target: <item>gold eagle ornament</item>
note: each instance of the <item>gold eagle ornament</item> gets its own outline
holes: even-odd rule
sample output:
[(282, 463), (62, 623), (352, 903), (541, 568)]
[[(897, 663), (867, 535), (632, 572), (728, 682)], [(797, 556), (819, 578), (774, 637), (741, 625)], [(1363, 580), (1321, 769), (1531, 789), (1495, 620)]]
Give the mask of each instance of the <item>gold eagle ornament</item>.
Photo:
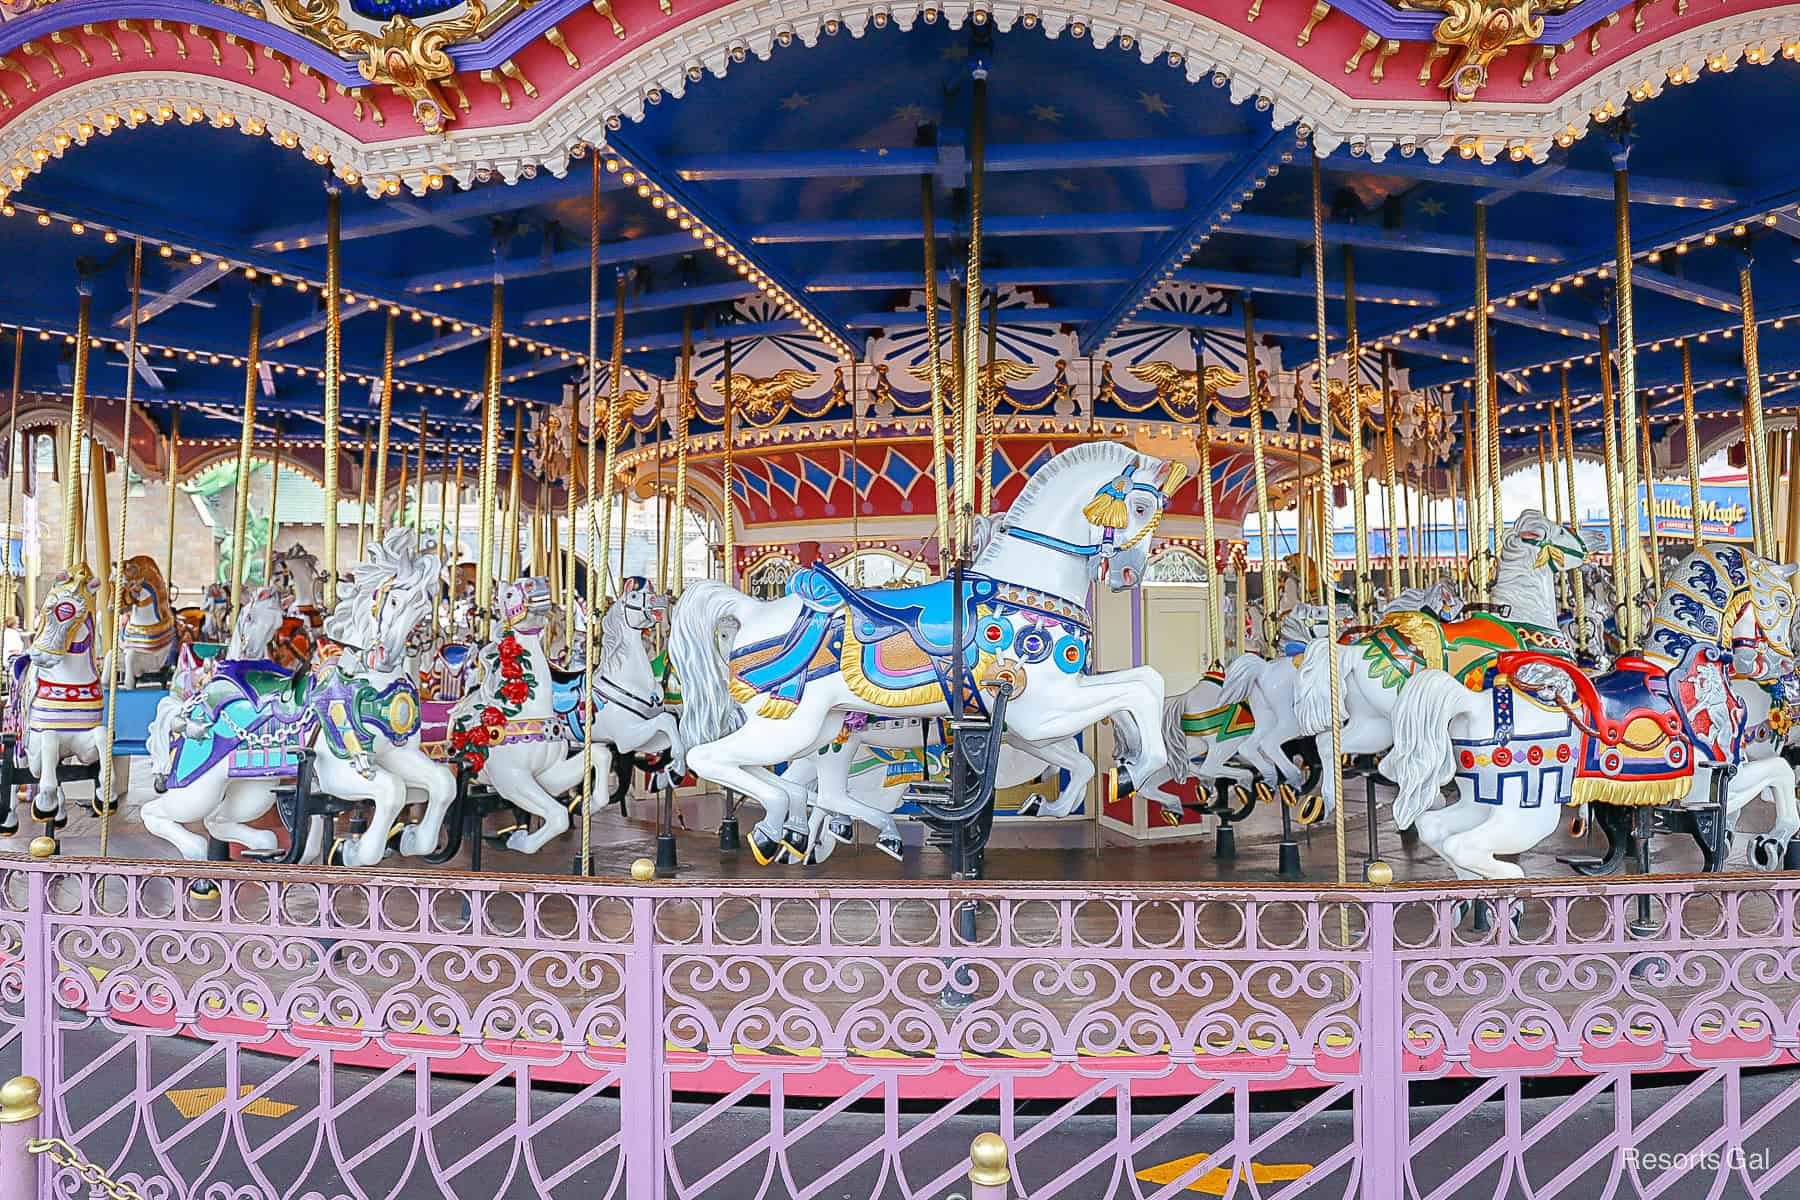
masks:
[(1243, 375), (1219, 365), (1208, 364), (1196, 370), (1182, 370), (1166, 360), (1128, 366), (1129, 373), (1140, 381), (1155, 386), (1159, 402), (1173, 413), (1199, 415), (1216, 399), (1221, 389), (1234, 387), (1243, 382)]
[[(978, 394), (983, 406), (993, 406), (1006, 386), (1023, 381), (1035, 373), (1036, 368), (1015, 360), (999, 358), (982, 365)], [(946, 403), (954, 403), (958, 392), (958, 376), (950, 363), (940, 362), (940, 371), (943, 395)], [(909, 367), (911, 376), (929, 387), (930, 381), (929, 363)]]
[(816, 383), (819, 377), (816, 373), (791, 368), (784, 369), (769, 377), (760, 378), (734, 373), (729, 378), (734, 409), (754, 419), (772, 419), (783, 415), (796, 393)]

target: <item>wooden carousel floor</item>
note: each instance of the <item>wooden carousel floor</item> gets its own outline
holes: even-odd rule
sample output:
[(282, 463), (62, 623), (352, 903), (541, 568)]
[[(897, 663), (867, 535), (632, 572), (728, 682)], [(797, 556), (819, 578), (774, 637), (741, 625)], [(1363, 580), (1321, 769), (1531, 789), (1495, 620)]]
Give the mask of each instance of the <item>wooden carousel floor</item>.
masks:
[[(986, 870), (990, 880), (1140, 883), (1277, 883), (1276, 834), (1240, 830), (1235, 862), (1217, 859), (1211, 833), (1180, 841), (1139, 842), (1118, 833), (1098, 831), (1091, 818), (997, 827)], [(869, 831), (859, 827), (860, 844), (841, 847), (825, 865), (760, 867), (747, 848), (731, 854), (720, 850), (716, 831), (722, 808), (716, 796), (683, 796), (676, 835), (680, 878), (696, 879), (894, 880), (947, 878), (950, 867), (943, 852), (921, 843), (917, 823), (902, 822), (908, 843), (903, 861), (897, 862), (874, 849)], [(592, 837), (597, 877), (627, 877), (635, 860), (656, 857), (657, 804), (653, 798), (636, 796), (623, 815), (617, 807), (596, 808)], [(1449, 879), (1447, 867), (1424, 844), (1398, 836), (1387, 815), (1384, 787), (1378, 829), (1380, 855), (1401, 882)], [(483, 872), (557, 874), (571, 871), (580, 847), (579, 832), (573, 829), (534, 857), (516, 853), (491, 840), (482, 849)], [(1528, 878), (1565, 878), (1573, 874), (1558, 855), (1599, 855), (1605, 844), (1596, 833), (1590, 841), (1572, 838), (1565, 828), (1518, 860)], [(113, 857), (175, 858), (172, 848), (147, 832), (137, 819), (135, 802), (113, 817), (108, 846)], [(1336, 882), (1335, 832), (1329, 821), (1297, 833), (1305, 882), (1324, 886)], [(1347, 877), (1357, 881), (1368, 857), (1367, 818), (1360, 785), (1352, 784), (1345, 814)], [(85, 856), (99, 853), (99, 822), (81, 805), (71, 804), (71, 820), (62, 837), (63, 854)], [(1657, 843), (1656, 871), (1674, 873), (1700, 870), (1699, 851), (1686, 839), (1663, 838)], [(39, 829), (28, 820), (17, 838), (0, 838), (0, 851), (23, 853)], [(147, 762), (134, 759), (133, 794), (148, 791)], [(471, 851), (466, 844), (452, 869), (470, 869)], [(740, 813), (745, 830), (760, 812), (747, 804)], [(1763, 817), (1752, 813), (1743, 822), (1752, 830)]]

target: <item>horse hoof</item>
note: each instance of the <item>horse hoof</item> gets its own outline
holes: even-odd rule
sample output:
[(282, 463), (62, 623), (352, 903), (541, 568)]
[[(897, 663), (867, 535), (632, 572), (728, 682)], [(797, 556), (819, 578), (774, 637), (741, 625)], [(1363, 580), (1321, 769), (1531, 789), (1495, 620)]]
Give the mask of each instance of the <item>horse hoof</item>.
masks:
[(829, 822), (828, 828), (832, 836), (840, 841), (850, 840), (854, 834), (854, 825), (848, 818), (835, 818)]
[(522, 826), (517, 828), (506, 837), (504, 844), (506, 849), (519, 853), (534, 853), (529, 843), (530, 831)]
[(811, 839), (808, 831), (788, 828), (783, 830), (783, 835), (780, 846), (791, 854), (794, 862), (804, 862), (811, 845)]
[(333, 841), (323, 857), (323, 865), (334, 866), (346, 866), (347, 843), (346, 839), (340, 838)]
[(159, 794), (166, 794), (168, 787), (168, 779), (167, 775), (161, 774), (153, 775), (152, 782), (153, 790)]
[(1017, 808), (1016, 815), (1022, 817), (1034, 817), (1040, 815), (1043, 803), (1042, 798), (1038, 793), (1032, 793)]
[(897, 861), (901, 861), (903, 856), (903, 844), (901, 838), (896, 833), (883, 833), (876, 839), (876, 849)]
[(1757, 836), (1749, 848), (1748, 857), (1750, 865), (1758, 871), (1772, 872), (1781, 868), (1783, 864), (1784, 848), (1781, 843), (1770, 837)]
[(759, 828), (753, 826), (749, 836), (749, 842), (752, 853), (759, 866), (771, 866), (783, 850), (783, 844), (770, 837)]
[(1158, 809), (1159, 818), (1165, 826), (1177, 826), (1181, 824), (1184, 816), (1183, 812), (1178, 808), (1173, 809), (1159, 804)]
[(109, 815), (117, 813), (118, 808), (117, 799), (104, 799), (97, 797), (90, 803), (90, 809), (95, 816)]
[(1114, 795), (1121, 799), (1132, 796), (1136, 790), (1136, 785), (1128, 768), (1121, 766), (1115, 769), (1114, 776), (1115, 783), (1114, 790)]
[(220, 892), (218, 884), (211, 880), (195, 880), (190, 882), (187, 890), (190, 899), (199, 901), (219, 898)]

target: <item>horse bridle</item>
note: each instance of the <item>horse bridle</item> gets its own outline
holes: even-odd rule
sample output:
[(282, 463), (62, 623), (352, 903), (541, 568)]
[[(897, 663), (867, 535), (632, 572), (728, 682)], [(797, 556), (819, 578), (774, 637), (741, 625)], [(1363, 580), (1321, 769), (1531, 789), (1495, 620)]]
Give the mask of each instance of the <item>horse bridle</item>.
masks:
[(1104, 561), (1131, 549), (1154, 533), (1166, 511), (1169, 498), (1158, 484), (1133, 480), (1128, 483), (1128, 491), (1146, 491), (1157, 498), (1157, 508), (1141, 529), (1124, 543), (1114, 546), (1113, 540), (1117, 531), (1111, 527), (1103, 527), (1101, 541), (1093, 544), (1079, 544), (1036, 531), (1008, 525), (1002, 526), (1002, 532), (1023, 541), (1074, 557), (1085, 559), (1097, 557)]

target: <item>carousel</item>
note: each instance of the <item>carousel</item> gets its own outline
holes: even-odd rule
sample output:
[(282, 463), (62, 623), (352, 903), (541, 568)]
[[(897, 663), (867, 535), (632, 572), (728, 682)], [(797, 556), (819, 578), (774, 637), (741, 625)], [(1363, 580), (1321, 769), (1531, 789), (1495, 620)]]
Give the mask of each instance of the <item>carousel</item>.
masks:
[[(60, 1196), (81, 1180), (138, 1195), (710, 1195), (939, 1195), (959, 1176), (935, 1148), (983, 1123), (1010, 1145), (968, 1173), (977, 1195), (1463, 1195), (1659, 1194), (1675, 1182), (1636, 1156), (1710, 1088), (1726, 1097), (1698, 1142), (1749, 1195), (1783, 1195), (1799, 1158), (1738, 1170), (1787, 1105), (1759, 1088), (1800, 1046), (1797, 563), (1800, 211), (1778, 115), (1800, 99), (1800, 29), (1783, 10), (1551, 4), (1148, 6), (714, 6), (636, 0), (63, 3), (0, 8), (0, 361), (7, 362), (3, 714), (0, 718), (0, 1074), (42, 1081), (41, 1112), (0, 1095), (0, 1179)], [(1525, 1093), (1553, 1075), (1573, 1089), (1548, 1115)], [(1600, 1112), (1609, 1131), (1568, 1150), (1569, 1121)], [(1245, 1119), (1196, 1134), (1221, 1102)]]

